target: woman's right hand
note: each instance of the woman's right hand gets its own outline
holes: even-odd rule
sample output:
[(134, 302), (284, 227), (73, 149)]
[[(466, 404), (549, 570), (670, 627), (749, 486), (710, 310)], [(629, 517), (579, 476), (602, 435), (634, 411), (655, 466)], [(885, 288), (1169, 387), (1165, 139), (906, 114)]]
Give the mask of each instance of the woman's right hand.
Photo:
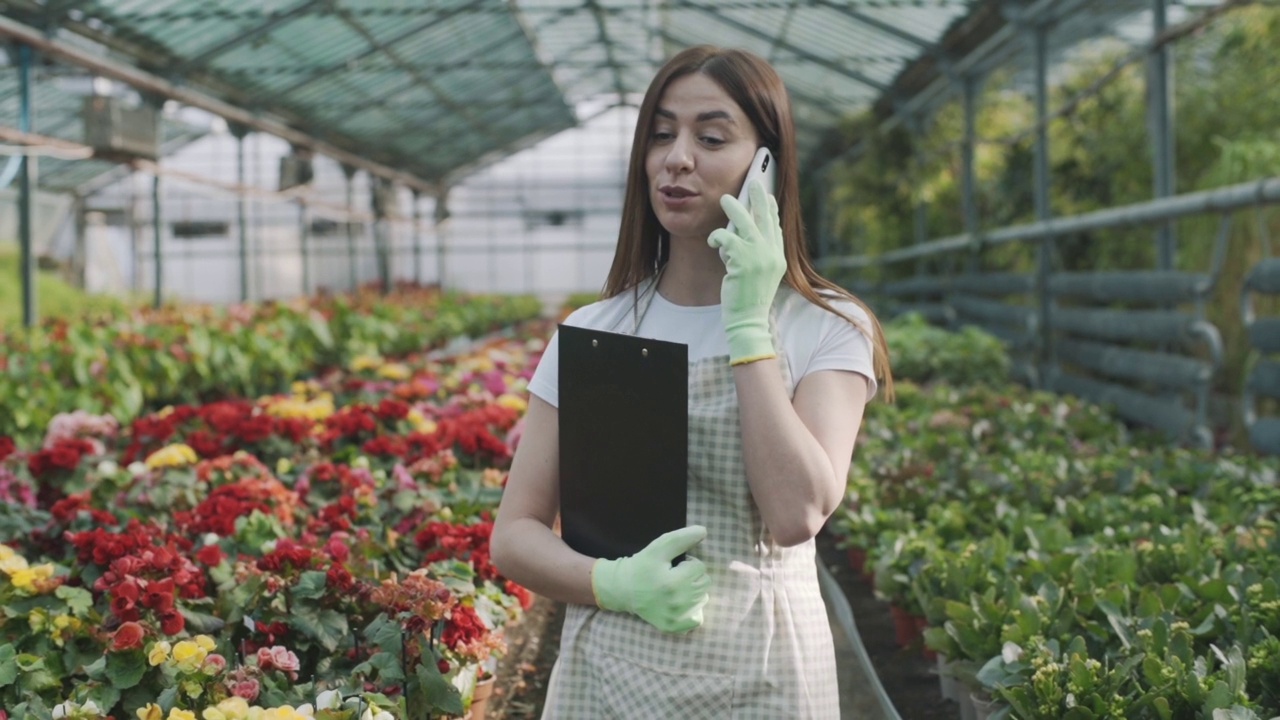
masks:
[(703, 609), (709, 599), (708, 590), (711, 583), (703, 561), (690, 557), (673, 567), (672, 561), (702, 541), (707, 535), (706, 527), (694, 525), (666, 533), (634, 555), (614, 560), (597, 559), (591, 569), (592, 587), (598, 607), (608, 610), (633, 613), (660, 630), (670, 633), (684, 633), (699, 627), (703, 620)]

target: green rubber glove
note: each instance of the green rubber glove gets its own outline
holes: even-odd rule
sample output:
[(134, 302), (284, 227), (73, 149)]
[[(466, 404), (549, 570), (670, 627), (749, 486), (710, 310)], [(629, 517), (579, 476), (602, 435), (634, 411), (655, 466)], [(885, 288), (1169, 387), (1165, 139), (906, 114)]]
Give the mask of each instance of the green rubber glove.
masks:
[(774, 197), (766, 192), (759, 180), (753, 180), (749, 187), (750, 211), (731, 195), (723, 195), (720, 200), (721, 206), (736, 228), (736, 233), (721, 228), (709, 234), (708, 245), (720, 249), (728, 271), (722, 283), (721, 298), (722, 314), (727, 334), (731, 364), (738, 365), (777, 356), (769, 326), (769, 311), (787, 268), (777, 203)]
[(592, 587), (598, 606), (607, 610), (632, 613), (664, 632), (681, 634), (702, 625), (702, 611), (708, 600), (710, 582), (704, 562), (690, 557), (673, 567), (671, 561), (703, 540), (708, 532), (704, 526), (690, 526), (662, 535), (636, 554), (615, 560), (597, 559), (592, 568)]

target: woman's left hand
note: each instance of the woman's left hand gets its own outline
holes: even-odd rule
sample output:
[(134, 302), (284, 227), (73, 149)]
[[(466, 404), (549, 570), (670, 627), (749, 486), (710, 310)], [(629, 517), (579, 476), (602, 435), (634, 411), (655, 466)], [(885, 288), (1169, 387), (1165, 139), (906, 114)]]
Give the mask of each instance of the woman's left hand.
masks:
[(720, 198), (720, 204), (736, 228), (736, 233), (723, 228), (712, 232), (708, 238), (709, 246), (720, 249), (728, 271), (722, 283), (721, 302), (732, 364), (736, 365), (777, 356), (769, 328), (769, 311), (787, 266), (777, 203), (758, 180), (753, 180), (749, 186), (750, 212), (733, 196), (726, 194)]

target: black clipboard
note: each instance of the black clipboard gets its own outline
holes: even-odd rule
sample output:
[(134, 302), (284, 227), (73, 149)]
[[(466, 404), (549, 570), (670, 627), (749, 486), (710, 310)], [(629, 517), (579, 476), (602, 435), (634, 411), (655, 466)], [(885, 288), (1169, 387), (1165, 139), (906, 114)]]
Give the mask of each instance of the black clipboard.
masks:
[(663, 533), (685, 527), (687, 519), (688, 426), (688, 345), (560, 324), (559, 329), (559, 401), (560, 497), (562, 537), (570, 547), (590, 557), (614, 559), (638, 552)]

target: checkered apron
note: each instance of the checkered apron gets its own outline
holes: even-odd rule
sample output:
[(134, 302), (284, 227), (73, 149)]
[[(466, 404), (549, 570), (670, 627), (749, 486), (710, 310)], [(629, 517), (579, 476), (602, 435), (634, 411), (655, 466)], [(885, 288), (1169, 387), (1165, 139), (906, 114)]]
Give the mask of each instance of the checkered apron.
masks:
[[(779, 546), (766, 528), (751, 495), (745, 472), (736, 389), (728, 355), (689, 363), (689, 428), (688, 523), (707, 526), (708, 537), (689, 554), (705, 561), (712, 584), (702, 626), (682, 636), (664, 633), (635, 616), (572, 603), (567, 608), (559, 655), (548, 688), (543, 720), (582, 719), (655, 720), (671, 718), (721, 720), (839, 719), (838, 694), (833, 643), (817, 577), (814, 541), (788, 548)], [(789, 396), (795, 387), (784, 352), (778, 356)], [(789, 289), (784, 286), (776, 298), (770, 321), (777, 348), (776, 308)], [(633, 335), (653, 295), (647, 293), (634, 316)]]

